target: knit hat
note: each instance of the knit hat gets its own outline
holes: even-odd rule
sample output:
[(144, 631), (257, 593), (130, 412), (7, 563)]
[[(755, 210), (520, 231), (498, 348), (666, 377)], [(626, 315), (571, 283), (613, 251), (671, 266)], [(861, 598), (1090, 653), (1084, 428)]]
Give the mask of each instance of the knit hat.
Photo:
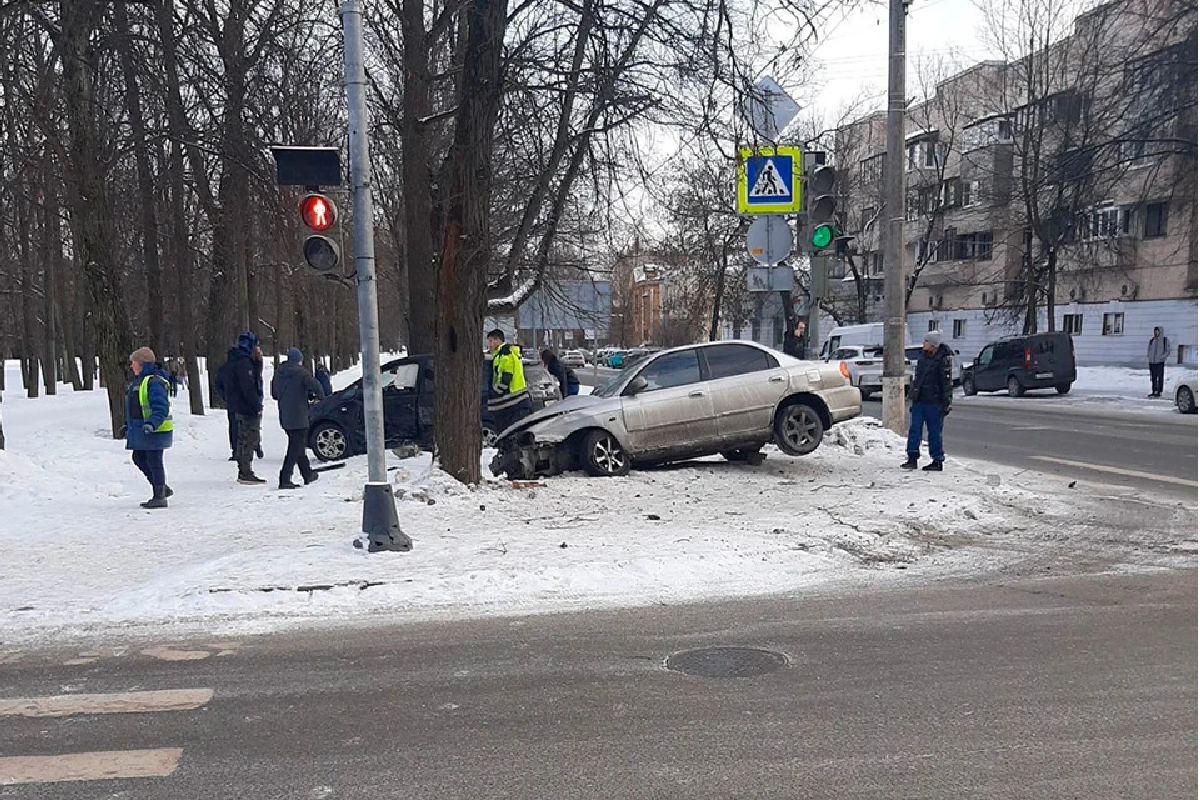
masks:
[(298, 364), (303, 362), (303, 353), (297, 348), (293, 347), (288, 349), (287, 354), (287, 362)]
[(252, 353), (259, 342), (258, 336), (251, 331), (247, 331), (240, 334), (238, 338), (238, 348), (247, 353)]
[(940, 346), (942, 342), (942, 336), (940, 331), (934, 330), (926, 333), (923, 340), (925, 342), (931, 343), (936, 347)]

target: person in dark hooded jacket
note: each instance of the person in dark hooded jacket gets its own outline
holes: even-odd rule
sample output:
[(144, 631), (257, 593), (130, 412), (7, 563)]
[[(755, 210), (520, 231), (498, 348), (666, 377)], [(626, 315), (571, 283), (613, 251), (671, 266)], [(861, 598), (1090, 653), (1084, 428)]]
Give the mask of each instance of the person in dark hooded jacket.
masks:
[(244, 484), (260, 484), (266, 482), (253, 473), (253, 457), (260, 447), (261, 435), (261, 420), (263, 405), (262, 380), (263, 360), (255, 357), (259, 338), (252, 332), (248, 331), (239, 335), (238, 346), (229, 351), (229, 359), (218, 374), (218, 381), (228, 409), (235, 415), (237, 427), (235, 454), (238, 465), (238, 482)]
[(925, 467), (923, 471), (942, 471), (944, 462), (943, 433), (944, 417), (950, 413), (953, 395), (953, 352), (942, 342), (940, 332), (931, 331), (925, 335), (921, 353), (909, 391), (912, 402), (910, 429), (907, 444), (907, 461), (902, 465), (904, 469), (917, 469), (923, 428), (927, 429), (929, 450), (933, 462)]
[(227, 352), (227, 361), (218, 370), (215, 378), (214, 387), (218, 395), (225, 404), (227, 413), (229, 446), (231, 454), (229, 460), (237, 461), (237, 438), (238, 434), (237, 415), (230, 405), (226, 395), (227, 387), (232, 381), (232, 364), (236, 361), (238, 348), (234, 347)]
[(173, 424), (169, 394), (169, 380), (164, 370), (155, 364), (155, 355), (149, 347), (142, 347), (130, 355), (130, 367), (134, 377), (126, 392), (125, 411), (125, 424), (126, 448), (132, 452), (132, 460), (152, 486), (153, 498), (141, 504), (144, 509), (167, 508), (167, 498), (174, 493), (166, 483), (163, 454), (173, 444)]
[(323, 363), (318, 362), (315, 372), (315, 378), (321, 386), (326, 396), (331, 396), (333, 392), (330, 373)]
[(547, 348), (541, 351), (541, 359), (546, 369), (559, 383), (561, 398), (579, 394), (579, 381), (573, 370), (566, 366), (558, 356), (551, 349)]
[(279, 478), (279, 489), (294, 489), (298, 487), (291, 480), (294, 467), (298, 466), (305, 485), (317, 480), (318, 474), (311, 468), (306, 451), (309, 422), (309, 401), (310, 395), (319, 400), (326, 396), (321, 385), (303, 365), (303, 354), (298, 348), (290, 348), (287, 353), (287, 361), (278, 368), (271, 382), (271, 395), (278, 403), (280, 425), (288, 436), (288, 447)]

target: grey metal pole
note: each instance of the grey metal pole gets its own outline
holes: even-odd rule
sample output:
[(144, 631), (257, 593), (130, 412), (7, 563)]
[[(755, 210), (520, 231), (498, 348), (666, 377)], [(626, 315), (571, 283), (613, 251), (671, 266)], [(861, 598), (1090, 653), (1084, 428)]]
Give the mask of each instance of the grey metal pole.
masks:
[(359, 327), (363, 367), (365, 432), (368, 452), (368, 481), (364, 489), (363, 530), (367, 535), (369, 552), (385, 550), (406, 551), (412, 548), (412, 540), (401, 531), (386, 470), (383, 407), (381, 382), (377, 292), (373, 235), (373, 205), (371, 193), (368, 138), (369, 122), (366, 101), (366, 79), (363, 55), (363, 15), (362, 0), (345, 0), (340, 9), (344, 41), (344, 80), (348, 104), (350, 173), (353, 198), (353, 236), (358, 293)]
[(809, 358), (814, 360), (818, 358), (820, 347), (820, 300), (825, 298), (829, 261), (829, 256), (814, 253), (810, 258), (810, 300), (809, 313), (806, 328), (806, 354)]
[(889, 66), (886, 158), (884, 168), (887, 223), (884, 233), (885, 296), (883, 403), (884, 426), (903, 435), (907, 429), (907, 411), (905, 401), (905, 358), (904, 243), (905, 199), (904, 195), (905, 123), (905, 20), (908, 0), (889, 0)]

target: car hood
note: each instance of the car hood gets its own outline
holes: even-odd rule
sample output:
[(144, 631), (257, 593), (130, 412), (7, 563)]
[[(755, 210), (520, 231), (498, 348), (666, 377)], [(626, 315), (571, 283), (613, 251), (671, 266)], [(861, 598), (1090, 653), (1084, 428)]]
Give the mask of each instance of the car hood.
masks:
[(592, 414), (611, 409), (615, 410), (620, 408), (620, 397), (605, 398), (588, 395), (575, 395), (547, 406), (543, 409), (523, 418), (517, 423), (503, 432), (504, 436), (528, 429), (544, 421), (574, 413), (585, 413)]

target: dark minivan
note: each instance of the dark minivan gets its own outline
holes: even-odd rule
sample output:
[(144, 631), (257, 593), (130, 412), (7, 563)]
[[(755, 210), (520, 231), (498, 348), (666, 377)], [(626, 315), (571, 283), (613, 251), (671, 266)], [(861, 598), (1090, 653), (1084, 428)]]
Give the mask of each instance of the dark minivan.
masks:
[(1005, 338), (987, 345), (971, 365), (963, 368), (962, 386), (965, 394), (970, 396), (980, 392), (992, 392), (1006, 390), (1011, 397), (1018, 397), (1030, 390), (1054, 388), (1059, 394), (1066, 395), (1077, 377), (1073, 339), (1066, 332), (1047, 332)]

